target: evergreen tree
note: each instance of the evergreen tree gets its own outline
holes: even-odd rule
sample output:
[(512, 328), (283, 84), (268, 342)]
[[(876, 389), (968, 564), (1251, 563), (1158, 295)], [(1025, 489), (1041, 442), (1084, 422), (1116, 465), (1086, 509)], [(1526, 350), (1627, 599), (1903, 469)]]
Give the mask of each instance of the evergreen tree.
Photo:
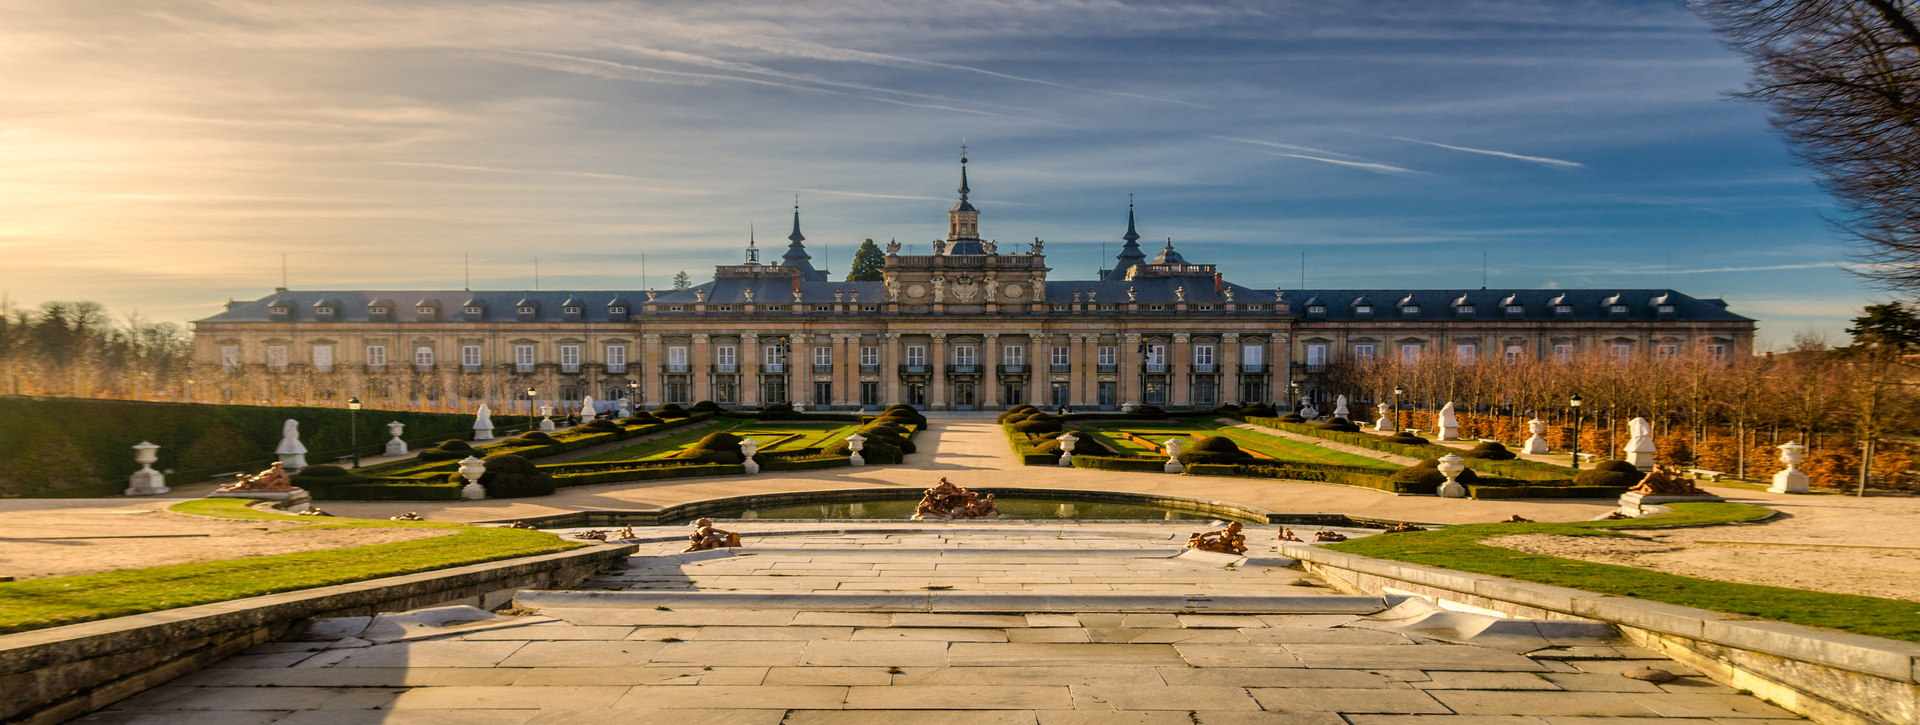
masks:
[(885, 263), (885, 255), (870, 237), (858, 248), (845, 281), (883, 281), (883, 276), (881, 270)]
[(690, 288), (692, 285), (690, 277), (686, 271), (681, 271), (676, 273), (672, 280), (672, 290), (684, 290)]

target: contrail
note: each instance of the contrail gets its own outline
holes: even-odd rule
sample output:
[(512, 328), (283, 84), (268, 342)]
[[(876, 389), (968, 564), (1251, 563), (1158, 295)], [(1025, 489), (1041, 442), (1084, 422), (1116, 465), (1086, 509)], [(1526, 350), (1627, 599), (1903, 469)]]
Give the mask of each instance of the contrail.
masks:
[(1360, 162), (1332, 159), (1300, 154), (1265, 152), (1274, 156), (1303, 159), (1362, 169), (1379, 173), (1409, 175), (1419, 175), (1425, 173), (1383, 163)]
[(1583, 164), (1576, 162), (1551, 158), (1530, 156), (1500, 151), (1458, 146), (1397, 136), (1387, 136), (1397, 140), (1464, 152), (1494, 156), (1537, 163), (1564, 168), (1581, 168)]

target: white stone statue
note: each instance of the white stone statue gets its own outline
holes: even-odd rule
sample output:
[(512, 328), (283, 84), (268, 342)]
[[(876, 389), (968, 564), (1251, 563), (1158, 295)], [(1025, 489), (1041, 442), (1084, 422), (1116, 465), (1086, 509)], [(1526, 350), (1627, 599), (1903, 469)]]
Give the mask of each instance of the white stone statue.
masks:
[(1169, 438), (1163, 445), (1168, 457), (1162, 469), (1168, 473), (1179, 473), (1183, 471), (1183, 465), (1178, 461), (1178, 457), (1183, 450), (1183, 441), (1177, 438)]
[(836, 289), (833, 294), (834, 300), (837, 304), (844, 301), (844, 291), (840, 289)]
[(999, 287), (993, 275), (989, 275), (986, 279), (984, 291), (985, 301), (989, 303), (995, 302)]
[(653, 289), (649, 289), (645, 292), (648, 302), (654, 302), (657, 295), (657, 292)]
[(1030, 284), (1032, 289), (1031, 299), (1035, 302), (1043, 302), (1045, 299), (1045, 293), (1044, 280), (1040, 278), (1036, 277), (1030, 280)]
[(1094, 302), (1097, 291), (1093, 290), (1087, 290), (1087, 299), (1089, 303)]
[(1343, 395), (1338, 395), (1336, 401), (1336, 407), (1333, 413), (1334, 416), (1340, 418), (1349, 418), (1350, 414), (1347, 397)]
[(982, 243), (985, 253), (989, 255), (997, 255), (997, 241), (991, 240)]
[(1133, 302), (1137, 300), (1137, 289), (1131, 285), (1126, 292), (1129, 302)]
[(1284, 290), (1275, 290), (1274, 295), (1274, 302), (1284, 302)]
[(491, 420), (491, 411), (489, 406), (483, 403), (477, 409), (474, 423), (472, 427), (473, 433), (473, 440), (493, 440), (493, 424)]
[(1526, 440), (1523, 449), (1523, 453), (1543, 455), (1549, 453), (1550, 447), (1544, 436), (1548, 424), (1543, 420), (1536, 418), (1529, 421), (1527, 425), (1531, 436)]
[(618, 411), (618, 415), (622, 418), (632, 417), (631, 401), (625, 398), (622, 398), (617, 401)]
[(542, 420), (538, 423), (538, 430), (543, 431), (552, 431), (556, 430), (556, 425), (551, 419), (554, 408), (550, 406), (540, 406), (540, 412), (542, 416)]
[(1077, 303), (1081, 302), (1081, 298), (1082, 294), (1080, 290), (1074, 290), (1072, 293), (1072, 302)]
[(581, 414), (584, 420), (592, 420), (597, 414), (597, 402), (590, 396), (584, 396), (582, 401)]
[(754, 298), (754, 292), (752, 288), (745, 288), (743, 291), (745, 301), (749, 303), (753, 302)]
[(1184, 302), (1185, 300), (1186, 293), (1183, 286), (1177, 286), (1175, 290), (1176, 302)]
[(1450, 401), (1443, 406), (1438, 415), (1439, 440), (1455, 441), (1459, 440), (1459, 425), (1454, 408), (1454, 403)]
[(299, 440), (298, 421), (289, 418), (283, 425), (283, 436), (276, 448), (275, 452), (285, 470), (296, 471), (304, 468), (308, 465), (304, 457), (308, 450)]
[(933, 252), (933, 256), (941, 256), (946, 253), (947, 243), (945, 240), (939, 240), (937, 239), (932, 242)]
[(899, 285), (897, 281), (890, 279), (885, 282), (886, 293), (888, 302), (897, 302), (899, 295)]
[(1786, 465), (1785, 469), (1775, 474), (1773, 478), (1773, 484), (1767, 491), (1775, 493), (1802, 494), (1810, 493), (1808, 476), (1799, 470), (1798, 465), (1804, 461), (1806, 447), (1796, 442), (1789, 442), (1778, 447), (1781, 461)]
[(858, 289), (850, 291), (849, 296), (849, 303), (859, 303), (859, 291)]
[(937, 303), (944, 301), (944, 294), (946, 279), (942, 276), (937, 276), (932, 278), (931, 282), (933, 294), (933, 301)]
[(1643, 417), (1636, 417), (1628, 422), (1630, 438), (1622, 450), (1626, 455), (1626, 461), (1643, 471), (1650, 471), (1653, 467), (1657, 450), (1653, 438), (1652, 425)]
[(161, 447), (146, 441), (134, 446), (136, 463), (141, 464), (141, 468), (130, 476), (129, 487), (122, 493), (127, 496), (159, 495), (169, 492), (162, 473), (152, 468), (152, 464), (157, 462), (157, 450)]
[(1234, 299), (1234, 290), (1230, 287), (1225, 287), (1223, 290), (1224, 299), (1228, 302), (1232, 302)]
[(408, 446), (402, 438), (406, 424), (396, 421), (387, 424), (391, 438), (386, 444), (384, 451), (385, 455), (392, 456), (403, 456), (409, 453)]
[(1376, 408), (1378, 417), (1374, 425), (1376, 431), (1387, 431), (1394, 430), (1396, 426), (1392, 416), (1391, 404), (1384, 402), (1376, 403)]
[(1039, 255), (1043, 254), (1044, 248), (1044, 241), (1038, 237), (1035, 237), (1030, 249), (1030, 253), (1034, 255)]
[(901, 249), (901, 246), (896, 239), (890, 239), (886, 246), (886, 254), (889, 256), (894, 256), (898, 254)]
[(796, 304), (802, 302), (802, 291), (797, 284), (791, 290), (793, 300)]
[(1303, 407), (1300, 412), (1303, 418), (1310, 420), (1316, 419), (1320, 416), (1320, 412), (1310, 403), (1306, 403)]
[(704, 302), (706, 291), (704, 288), (696, 288), (693, 290), (696, 297), (696, 302)]
[[(751, 437), (743, 437), (738, 444), (744, 457), (743, 462), (744, 472), (748, 475), (758, 474), (761, 466), (753, 459), (757, 452), (758, 442)], [(801, 409), (799, 405), (795, 405), (796, 410)]]

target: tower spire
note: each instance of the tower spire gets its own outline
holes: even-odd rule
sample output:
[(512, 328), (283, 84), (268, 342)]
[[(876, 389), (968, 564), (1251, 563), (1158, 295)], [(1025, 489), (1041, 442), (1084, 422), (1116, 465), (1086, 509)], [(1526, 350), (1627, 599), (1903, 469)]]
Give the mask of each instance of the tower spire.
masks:
[(749, 245), (746, 250), (746, 256), (745, 263), (750, 264), (759, 264), (758, 251), (756, 245), (754, 233), (754, 225), (750, 222), (750, 236)]
[(1129, 193), (1129, 215), (1127, 233), (1123, 236), (1123, 240), (1129, 243), (1134, 243), (1140, 238), (1136, 231), (1133, 195)]
[(970, 191), (967, 179), (966, 165), (968, 161), (967, 154), (967, 145), (963, 137), (960, 161), (961, 167), (961, 182), (958, 191), (962, 202), (966, 202)]
[(798, 194), (795, 198), (793, 220), (793, 228), (788, 240), (796, 244), (802, 242), (805, 238), (802, 234), (800, 228), (800, 215), (798, 199)]

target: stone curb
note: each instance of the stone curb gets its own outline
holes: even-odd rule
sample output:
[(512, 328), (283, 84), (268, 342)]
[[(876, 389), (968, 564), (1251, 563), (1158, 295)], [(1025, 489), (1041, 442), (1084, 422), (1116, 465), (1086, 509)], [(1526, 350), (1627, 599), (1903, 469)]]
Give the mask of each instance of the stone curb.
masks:
[(1920, 683), (1920, 644), (1841, 632), (1827, 631), (1796, 624), (1753, 619), (1703, 609), (1630, 598), (1379, 559), (1289, 542), (1281, 547), (1282, 553), (1303, 561), (1594, 620), (1705, 641), (1909, 683)]
[(755, 609), (817, 611), (857, 611), (956, 613), (1107, 612), (1240, 613), (1288, 614), (1299, 613), (1373, 614), (1390, 606), (1383, 597), (1326, 595), (1298, 596), (1237, 596), (1097, 594), (1072, 595), (931, 593), (921, 594), (895, 593), (857, 594), (605, 591), (525, 591), (515, 597), (515, 604), (531, 608), (624, 608)]
[(297, 620), (326, 616), (356, 616), (468, 600), (483, 606), (511, 601), (506, 592), (532, 586), (565, 586), (593, 574), (607, 563), (629, 556), (637, 546), (600, 545), (567, 551), (227, 601), (9, 634), (0, 636), (0, 710), (0, 722), (57, 723), (82, 715), (282, 634)]

